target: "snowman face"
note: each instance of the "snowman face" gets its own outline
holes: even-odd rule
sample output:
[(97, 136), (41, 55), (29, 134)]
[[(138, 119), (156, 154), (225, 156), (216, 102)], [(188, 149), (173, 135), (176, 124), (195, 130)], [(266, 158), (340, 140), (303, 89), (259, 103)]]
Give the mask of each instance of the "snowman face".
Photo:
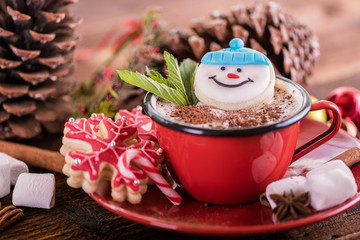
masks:
[(207, 99), (211, 99), (212, 103), (214, 101), (228, 103), (241, 104), (242, 102), (251, 101), (251, 99), (255, 98), (262, 94), (266, 88), (270, 87), (270, 66), (264, 65), (224, 65), (204, 64), (200, 64), (195, 77), (195, 94), (198, 96), (199, 100), (207, 104)]

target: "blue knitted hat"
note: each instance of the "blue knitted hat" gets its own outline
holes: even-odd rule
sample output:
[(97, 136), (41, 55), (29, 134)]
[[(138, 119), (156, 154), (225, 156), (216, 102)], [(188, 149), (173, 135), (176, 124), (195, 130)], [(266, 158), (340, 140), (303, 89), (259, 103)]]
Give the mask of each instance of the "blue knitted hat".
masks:
[(222, 65), (248, 65), (252, 64), (259, 65), (270, 65), (269, 59), (263, 54), (255, 50), (243, 47), (245, 42), (238, 38), (234, 38), (229, 42), (230, 48), (226, 48), (218, 51), (206, 53), (201, 60), (201, 63), (207, 64)]

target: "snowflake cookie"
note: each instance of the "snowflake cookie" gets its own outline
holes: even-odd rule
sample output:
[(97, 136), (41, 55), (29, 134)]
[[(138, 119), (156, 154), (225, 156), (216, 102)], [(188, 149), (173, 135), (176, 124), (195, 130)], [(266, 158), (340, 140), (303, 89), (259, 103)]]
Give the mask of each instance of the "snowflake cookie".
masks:
[(177, 205), (181, 203), (181, 198), (171, 187), (165, 180), (160, 173), (164, 155), (162, 150), (154, 140), (156, 136), (153, 132), (146, 133), (138, 122), (144, 123), (145, 121), (134, 120), (142, 118), (136, 109), (132, 111), (133, 117), (130, 113), (124, 118), (119, 118), (115, 121), (101, 114), (94, 114), (88, 119), (81, 119), (76, 123), (72, 118), (65, 124), (63, 141), (63, 145), (59, 151), (65, 156), (66, 163), (63, 168), (63, 173), (68, 176), (67, 182), (69, 186), (76, 188), (82, 187), (86, 193), (93, 193), (97, 190), (100, 179), (111, 180), (111, 195), (114, 200), (119, 202), (128, 201), (133, 204), (141, 202), (142, 195), (146, 193), (148, 185), (154, 182), (170, 201)]

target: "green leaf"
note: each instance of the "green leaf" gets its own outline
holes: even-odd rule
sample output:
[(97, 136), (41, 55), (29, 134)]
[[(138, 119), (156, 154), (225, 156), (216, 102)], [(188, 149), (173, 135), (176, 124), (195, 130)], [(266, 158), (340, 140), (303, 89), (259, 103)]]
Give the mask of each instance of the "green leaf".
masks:
[(185, 88), (186, 94), (191, 105), (197, 104), (196, 103), (196, 98), (194, 92), (193, 85), (194, 87), (194, 81), (196, 70), (198, 66), (198, 64), (194, 61), (190, 59), (185, 59), (180, 65), (179, 69), (180, 71), (182, 81)]
[(179, 65), (177, 59), (172, 55), (166, 51), (164, 51), (164, 59), (165, 59), (168, 72), (168, 81), (172, 83), (175, 87), (178, 90), (185, 96), (187, 104), (185, 105), (190, 105), (190, 103), (187, 97), (188, 97), (186, 94), (186, 89), (184, 85), (184, 83), (181, 77)]
[(164, 77), (159, 72), (149, 69), (146, 65), (145, 70), (146, 73), (149, 77), (154, 76), (165, 81), (166, 81), (168, 80)]
[(146, 65), (146, 69), (145, 70), (147, 75), (152, 79), (160, 83), (165, 84), (170, 87), (173, 88), (174, 88), (176, 87), (172, 84), (158, 72), (153, 70), (150, 70)]
[(138, 72), (133, 72), (125, 70), (119, 71), (121, 70), (117, 70), (117, 72), (121, 79), (130, 84), (134, 85), (150, 92), (169, 101), (173, 103), (182, 106), (186, 106), (187, 104), (188, 106), (187, 101), (182, 93), (178, 90), (170, 87), (165, 84), (160, 83)]

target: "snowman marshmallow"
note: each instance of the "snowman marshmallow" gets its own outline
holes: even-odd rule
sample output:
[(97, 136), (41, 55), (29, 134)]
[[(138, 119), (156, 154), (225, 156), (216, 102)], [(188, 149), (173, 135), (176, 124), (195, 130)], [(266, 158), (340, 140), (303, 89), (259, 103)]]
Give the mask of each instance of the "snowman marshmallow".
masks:
[(260, 106), (271, 101), (274, 95), (275, 76), (273, 67), (268, 58), (263, 54), (257, 51), (243, 47), (244, 43), (241, 39), (235, 38), (230, 41), (230, 48), (224, 49), (218, 51), (206, 53), (203, 57), (196, 73), (194, 86), (195, 94), (200, 101), (207, 105), (226, 110), (236, 110)]

